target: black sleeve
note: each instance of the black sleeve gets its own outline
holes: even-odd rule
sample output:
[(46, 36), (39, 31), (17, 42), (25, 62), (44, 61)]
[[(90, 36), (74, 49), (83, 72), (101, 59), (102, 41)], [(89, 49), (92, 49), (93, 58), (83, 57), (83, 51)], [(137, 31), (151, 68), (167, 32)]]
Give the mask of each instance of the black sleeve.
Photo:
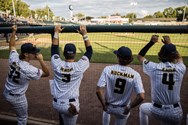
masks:
[(51, 56), (55, 55), (53, 54), (58, 54), (59, 56), (59, 45), (53, 45), (52, 43), (51, 48)]
[(151, 41), (143, 48), (142, 49), (139, 53), (139, 55), (143, 56), (144, 57), (147, 52), (154, 44), (155, 43)]
[(92, 46), (88, 46), (87, 48), (86, 46), (86, 52), (83, 54), (88, 57), (89, 61), (91, 58), (93, 53)]

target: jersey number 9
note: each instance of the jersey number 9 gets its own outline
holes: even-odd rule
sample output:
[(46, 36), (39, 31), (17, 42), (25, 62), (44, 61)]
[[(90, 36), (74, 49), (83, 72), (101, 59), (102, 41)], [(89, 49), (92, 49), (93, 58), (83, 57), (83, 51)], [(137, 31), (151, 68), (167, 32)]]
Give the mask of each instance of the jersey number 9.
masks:
[(126, 82), (126, 80), (125, 79), (117, 78), (116, 81), (114, 91), (114, 93), (123, 94), (125, 88)]

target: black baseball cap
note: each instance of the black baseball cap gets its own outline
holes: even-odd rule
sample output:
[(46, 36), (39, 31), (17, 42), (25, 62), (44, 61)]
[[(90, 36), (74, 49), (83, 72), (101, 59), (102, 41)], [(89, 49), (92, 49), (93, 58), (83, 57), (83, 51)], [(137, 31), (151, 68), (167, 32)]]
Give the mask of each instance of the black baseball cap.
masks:
[(167, 44), (163, 45), (161, 49), (163, 50), (163, 54), (166, 55), (174, 54), (177, 53), (176, 46), (173, 44)]
[(76, 48), (74, 44), (70, 43), (69, 43), (65, 45), (64, 50), (64, 54), (75, 54), (76, 52)]
[(28, 53), (35, 54), (39, 52), (40, 50), (40, 49), (36, 47), (36, 46), (31, 43), (24, 43), (23, 45), (22, 43), (21, 49), (21, 53)]
[(132, 51), (127, 47), (124, 46), (120, 47), (117, 51), (116, 49), (113, 53), (120, 57), (125, 58), (131, 57), (132, 55)]

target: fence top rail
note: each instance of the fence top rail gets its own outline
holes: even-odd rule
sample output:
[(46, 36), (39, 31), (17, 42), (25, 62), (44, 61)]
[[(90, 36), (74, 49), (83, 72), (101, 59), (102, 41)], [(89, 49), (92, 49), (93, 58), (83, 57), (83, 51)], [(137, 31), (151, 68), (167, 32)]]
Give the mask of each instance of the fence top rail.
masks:
[[(86, 25), (88, 33), (95, 32), (132, 32), (149, 33), (183, 33), (187, 34), (188, 32), (188, 25), (167, 25), (161, 26), (163, 25), (157, 26), (151, 25), (145, 26), (147, 25)], [(18, 27), (17, 33), (48, 33), (52, 34), (54, 31), (54, 26), (18, 26)], [(76, 32), (76, 29), (79, 29), (79, 25), (65, 26), (62, 25), (63, 28), (64, 26), (64, 30), (61, 32), (67, 33)], [(12, 31), (11, 27), (0, 27), (0, 33), (11, 33)]]

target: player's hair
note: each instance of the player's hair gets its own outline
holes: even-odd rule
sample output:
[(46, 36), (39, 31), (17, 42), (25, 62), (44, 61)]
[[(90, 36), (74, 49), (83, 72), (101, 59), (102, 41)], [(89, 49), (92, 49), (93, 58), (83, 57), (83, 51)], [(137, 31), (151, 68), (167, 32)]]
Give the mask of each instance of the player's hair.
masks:
[(76, 54), (64, 54), (65, 59), (74, 59)]
[(117, 55), (119, 62), (120, 65), (124, 65), (125, 66), (129, 64), (133, 61), (133, 56), (125, 58), (123, 58)]
[(163, 62), (167, 62), (176, 63), (176, 60), (182, 57), (180, 55), (178, 52), (166, 55), (162, 53), (164, 52), (160, 51), (158, 54), (158, 57), (159, 61)]
[(19, 58), (21, 60), (25, 59), (26, 58), (24, 54), (25, 53), (20, 53)]

